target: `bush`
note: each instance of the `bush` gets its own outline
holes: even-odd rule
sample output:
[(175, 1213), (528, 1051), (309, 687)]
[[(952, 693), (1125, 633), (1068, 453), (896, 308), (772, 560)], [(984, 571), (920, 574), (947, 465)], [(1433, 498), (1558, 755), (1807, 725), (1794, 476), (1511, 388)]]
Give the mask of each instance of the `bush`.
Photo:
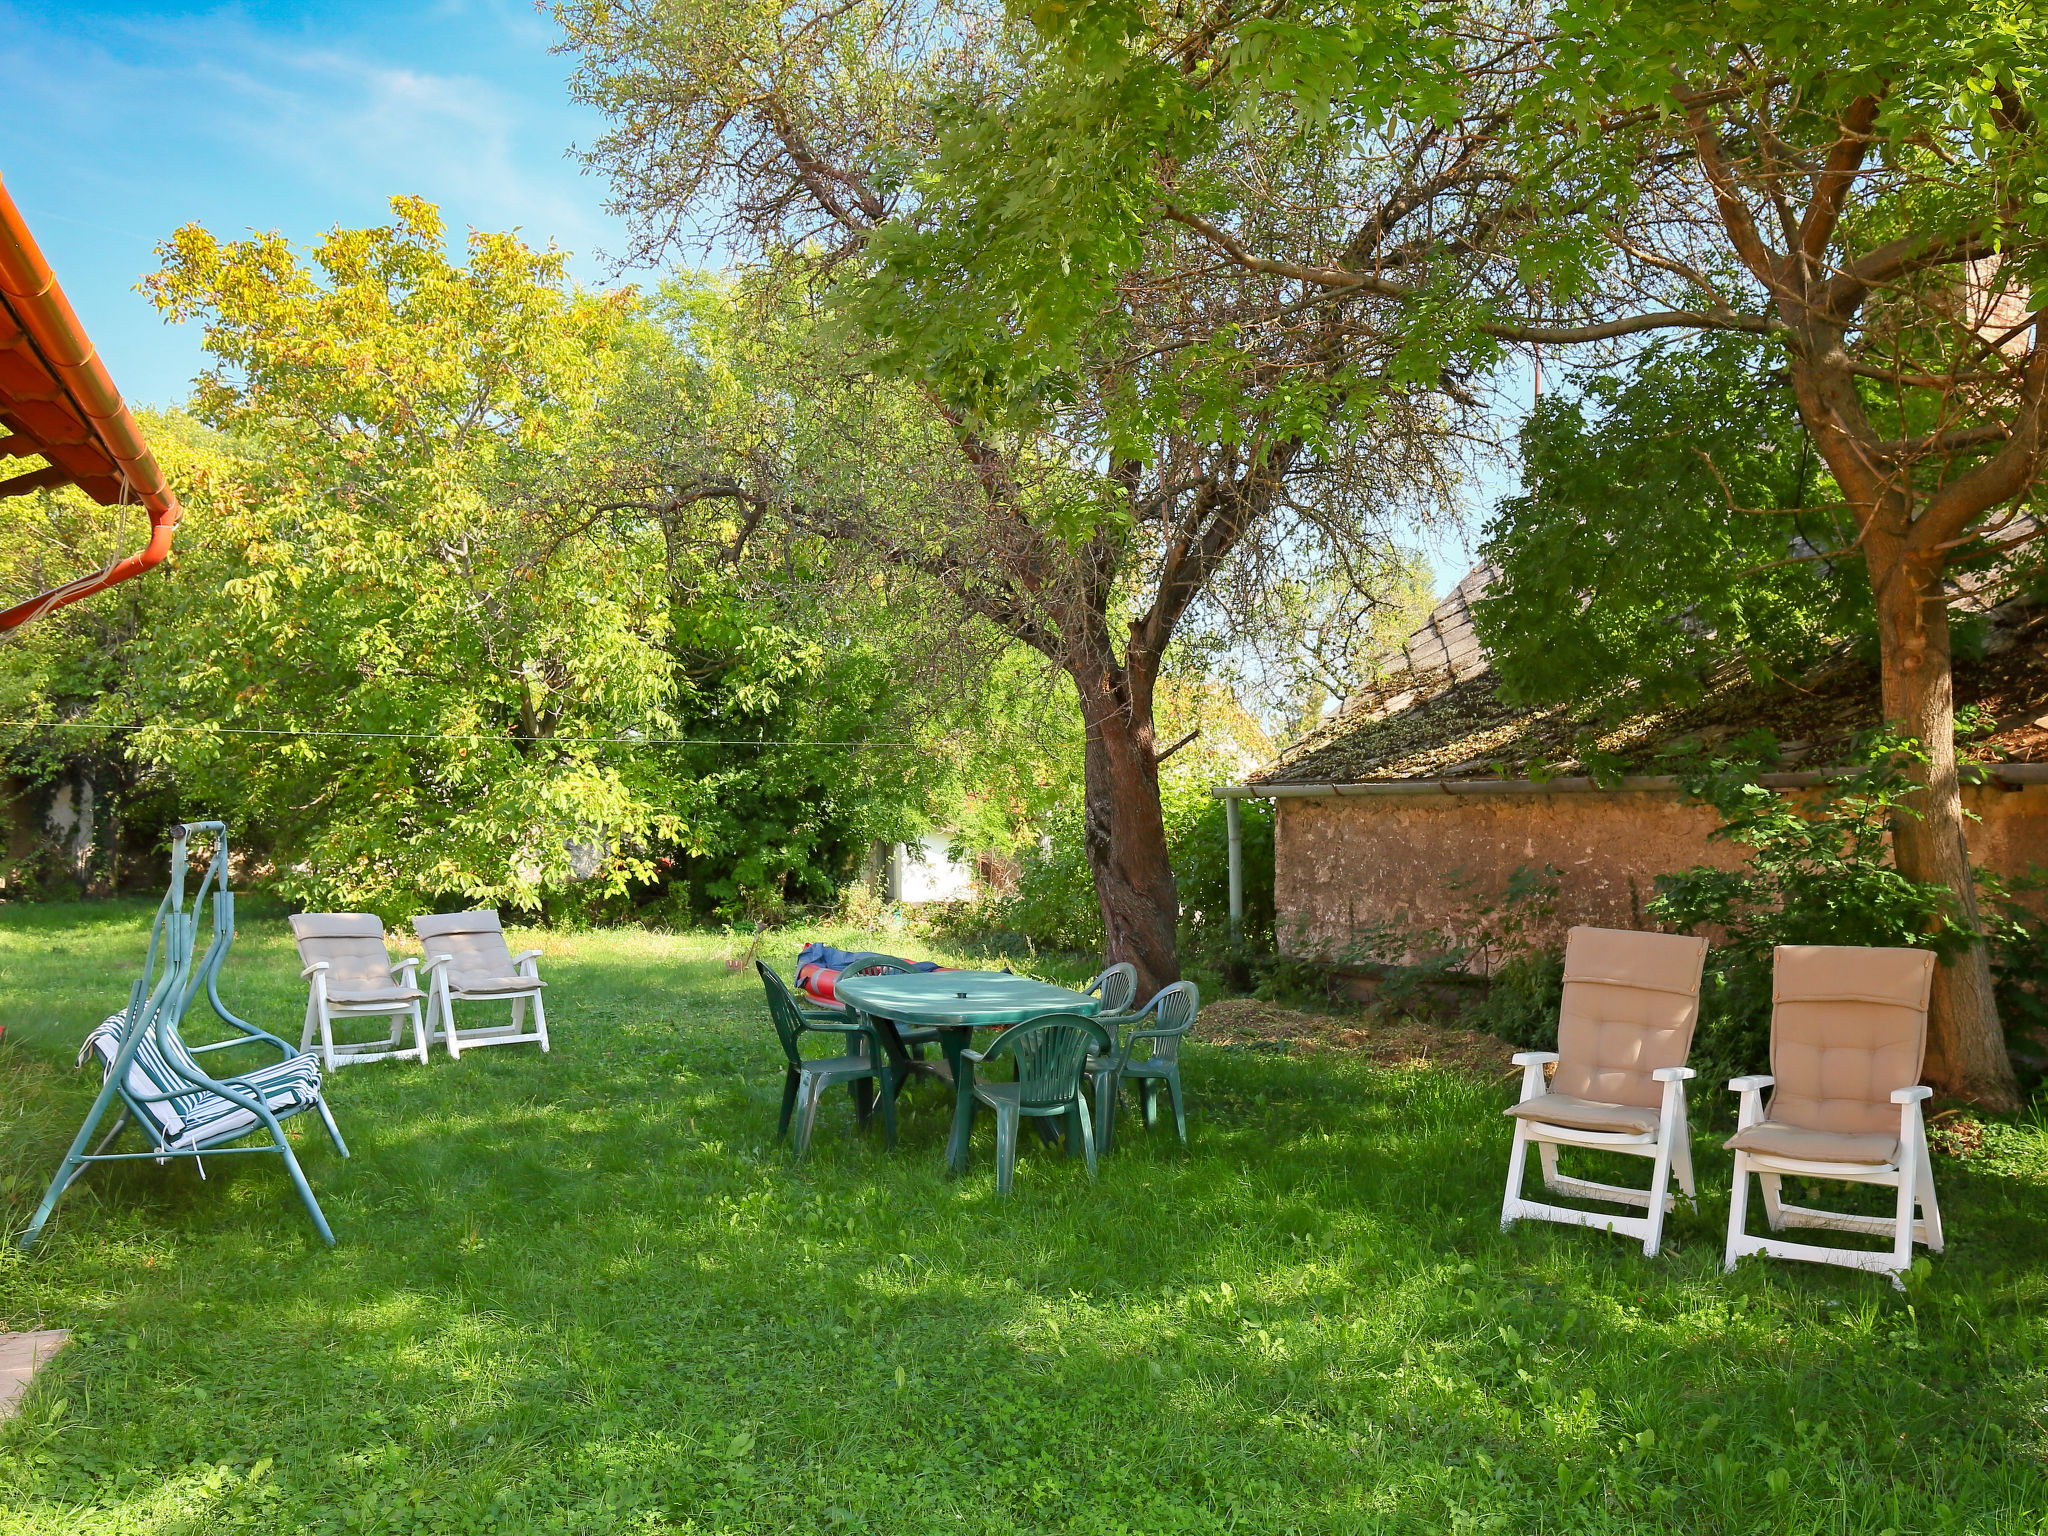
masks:
[(1916, 788), (1907, 770), (1926, 759), (1918, 744), (1880, 733), (1861, 743), (1853, 771), (1805, 796), (1768, 789), (1756, 782), (1764, 763), (1726, 759), (1696, 764), (1680, 774), (1689, 795), (1714, 805), (1724, 821), (1710, 836), (1749, 848), (1746, 866), (1730, 871), (1702, 866), (1660, 878), (1647, 914), (1672, 931), (1720, 930), (1708, 954), (1694, 1062), (1704, 1075), (1734, 1075), (1767, 1066), (1774, 948), (1784, 943), (1928, 948), (1946, 957), (1971, 942), (1946, 887), (1910, 880), (1892, 865), (1889, 835), (1894, 816), (1918, 814), (1906, 801)]
[[(1076, 800), (1057, 805), (1041, 824), (1046, 839), (1022, 853), (1013, 890), (981, 898), (967, 910), (946, 916), (948, 934), (969, 939), (1012, 933), (1041, 948), (1100, 954), (1105, 943), (1100, 910), (1086, 850), (1083, 806)], [(1165, 828), (1180, 907), (1182, 946), (1192, 954), (1219, 960), (1229, 955), (1227, 813), (1223, 804), (1200, 785), (1180, 785), (1164, 795)], [(1244, 948), (1263, 955), (1272, 952), (1274, 920), (1274, 851), (1272, 806), (1267, 801), (1240, 801), (1245, 911)]]

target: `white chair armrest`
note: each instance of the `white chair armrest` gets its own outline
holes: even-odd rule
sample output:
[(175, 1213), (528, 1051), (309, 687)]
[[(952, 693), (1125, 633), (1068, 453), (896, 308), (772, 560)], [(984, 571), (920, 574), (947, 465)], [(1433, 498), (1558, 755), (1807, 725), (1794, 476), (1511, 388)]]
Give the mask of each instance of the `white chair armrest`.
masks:
[(1925, 1101), (1931, 1097), (1932, 1091), (1930, 1087), (1922, 1085), (1909, 1087), (1893, 1091), (1890, 1096), (1890, 1100), (1893, 1104), (1902, 1106)]
[(1750, 1093), (1774, 1086), (1775, 1078), (1770, 1075), (1759, 1074), (1734, 1078), (1728, 1084), (1729, 1090), (1738, 1093)]
[(406, 956), (394, 963), (391, 969), (393, 975), (410, 974), (417, 970), (421, 960), (417, 957)]
[(427, 957), (424, 962), (426, 968), (429, 972), (446, 967), (452, 963), (453, 955), (440, 954)]
[(1695, 1069), (1685, 1066), (1677, 1066), (1653, 1070), (1653, 1080), (1663, 1083), (1681, 1082), (1693, 1079), (1697, 1075)]
[(326, 971), (330, 969), (330, 962), (315, 962), (303, 968), (300, 974), (302, 980), (309, 980), (317, 973)]
[(521, 952), (513, 957), (513, 963), (516, 967), (530, 960), (538, 960), (545, 952), (536, 948)]
[(1513, 1064), (1520, 1067), (1523, 1075), (1519, 1101), (1525, 1102), (1542, 1095), (1545, 1090), (1545, 1065), (1559, 1060), (1556, 1052), (1518, 1052), (1511, 1057)]

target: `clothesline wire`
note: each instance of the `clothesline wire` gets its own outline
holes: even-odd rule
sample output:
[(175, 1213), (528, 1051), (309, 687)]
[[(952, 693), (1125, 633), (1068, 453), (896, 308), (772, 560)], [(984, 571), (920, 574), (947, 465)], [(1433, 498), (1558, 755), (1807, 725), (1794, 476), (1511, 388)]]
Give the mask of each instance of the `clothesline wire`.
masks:
[(234, 727), (161, 723), (133, 724), (0, 720), (0, 728), (101, 731), (162, 731), (272, 737), (302, 737), (370, 740), (422, 740), (484, 742), (549, 742), (569, 744), (648, 746), (683, 745), (780, 746), (816, 746), (840, 748), (913, 748), (928, 744), (905, 740), (870, 740), (833, 742), (802, 739), (655, 737), (633, 736), (533, 736), (486, 733), (386, 732), (285, 728)]

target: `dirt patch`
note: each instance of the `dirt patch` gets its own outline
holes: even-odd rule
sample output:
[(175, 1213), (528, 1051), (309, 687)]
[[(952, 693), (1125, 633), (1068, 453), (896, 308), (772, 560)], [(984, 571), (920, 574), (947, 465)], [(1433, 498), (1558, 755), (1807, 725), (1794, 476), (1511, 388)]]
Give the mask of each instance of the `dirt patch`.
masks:
[(1409, 1020), (1379, 1021), (1356, 1015), (1334, 1015), (1303, 1012), (1248, 998), (1228, 998), (1201, 1008), (1194, 1036), (1213, 1044), (1308, 1054), (1330, 1051), (1362, 1054), (1381, 1066), (1440, 1066), (1491, 1080), (1509, 1074), (1512, 1048), (1492, 1034)]
[(1986, 1136), (1983, 1123), (1967, 1113), (1955, 1111), (1944, 1111), (1930, 1118), (1926, 1125), (1927, 1138), (1933, 1151), (1964, 1160), (1981, 1155), (1985, 1149)]

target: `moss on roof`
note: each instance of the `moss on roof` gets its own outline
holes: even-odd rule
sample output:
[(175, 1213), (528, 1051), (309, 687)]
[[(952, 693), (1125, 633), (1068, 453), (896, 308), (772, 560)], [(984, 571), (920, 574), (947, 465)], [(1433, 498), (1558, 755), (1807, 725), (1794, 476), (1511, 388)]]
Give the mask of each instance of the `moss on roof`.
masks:
[[(1617, 724), (1601, 722), (1597, 704), (1534, 709), (1506, 702), (1490, 669), (1458, 681), (1448, 670), (1405, 669), (1354, 697), (1340, 717), (1287, 748), (1253, 783), (1280, 784), (1400, 782), (1425, 779), (1584, 773), (1579, 744), (1590, 735), (1600, 752), (1616, 754), (1629, 772), (1667, 772), (1669, 756), (1692, 746), (1708, 749), (1761, 728), (1776, 737), (1785, 766), (1824, 766), (1843, 762), (1850, 737), (1881, 724), (1880, 684), (1873, 664), (1842, 652), (1804, 679), (1757, 685), (1741, 664), (1724, 665), (1695, 704), (1629, 714)], [(2015, 603), (1989, 613), (1982, 655), (1956, 662), (1957, 706), (1978, 706), (1996, 727), (1972, 744), (1972, 754), (1988, 761), (2048, 761), (2048, 723), (2048, 691), (2048, 608)]]

